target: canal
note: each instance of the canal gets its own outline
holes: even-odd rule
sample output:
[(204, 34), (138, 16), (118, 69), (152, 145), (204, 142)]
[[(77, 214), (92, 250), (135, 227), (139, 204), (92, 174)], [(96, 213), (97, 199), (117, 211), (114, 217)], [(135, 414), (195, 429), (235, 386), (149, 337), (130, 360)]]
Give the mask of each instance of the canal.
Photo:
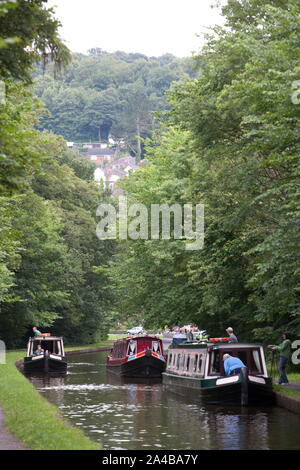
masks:
[(203, 450), (220, 449), (224, 450), (243, 449), (281, 449), (300, 449), (300, 417), (278, 407), (250, 408), (240, 408), (205, 407), (167, 391), (160, 382), (144, 383), (121, 382), (118, 378), (107, 374), (105, 364), (107, 352), (94, 353), (70, 356), (68, 360), (68, 373), (63, 377), (30, 377), (29, 379), (46, 399), (57, 406), (70, 423), (80, 428), (93, 440), (101, 442), (105, 450)]

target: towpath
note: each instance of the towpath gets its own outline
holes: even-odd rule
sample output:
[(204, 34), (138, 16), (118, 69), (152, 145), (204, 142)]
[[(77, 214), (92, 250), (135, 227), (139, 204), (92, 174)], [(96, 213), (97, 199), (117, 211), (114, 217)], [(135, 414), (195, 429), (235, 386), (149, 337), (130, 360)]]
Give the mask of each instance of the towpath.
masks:
[[(300, 392), (300, 383), (293, 382), (289, 382), (288, 384), (282, 386), (285, 388), (292, 389), (290, 390), (295, 390)], [(276, 385), (276, 382), (275, 383)]]
[(5, 428), (5, 417), (3, 409), (2, 409), (0, 405), (0, 450), (27, 450), (25, 446)]

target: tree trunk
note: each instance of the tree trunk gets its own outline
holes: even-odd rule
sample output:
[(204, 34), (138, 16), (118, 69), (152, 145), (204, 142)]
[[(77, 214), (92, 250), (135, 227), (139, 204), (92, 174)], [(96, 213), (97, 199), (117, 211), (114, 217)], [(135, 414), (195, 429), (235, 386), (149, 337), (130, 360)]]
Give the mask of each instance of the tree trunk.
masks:
[(136, 159), (136, 163), (140, 162), (141, 158), (141, 148), (140, 131), (140, 122), (138, 117), (137, 122), (137, 130), (136, 128), (137, 134), (137, 150)]

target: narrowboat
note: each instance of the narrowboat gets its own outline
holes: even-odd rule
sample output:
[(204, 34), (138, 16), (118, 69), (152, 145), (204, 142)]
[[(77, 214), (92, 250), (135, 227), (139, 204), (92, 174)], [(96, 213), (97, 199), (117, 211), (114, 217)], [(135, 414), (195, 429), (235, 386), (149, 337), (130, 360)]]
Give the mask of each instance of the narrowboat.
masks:
[(63, 339), (62, 337), (51, 336), (50, 333), (46, 333), (33, 337), (29, 338), (26, 357), (24, 357), (24, 373), (65, 373), (67, 369), (67, 362), (64, 350)]
[[(163, 384), (173, 391), (183, 395), (187, 394), (191, 397), (205, 404), (243, 406), (269, 404), (274, 404), (274, 395), (272, 387), (272, 380), (268, 377), (263, 348), (260, 344), (240, 343), (228, 343), (229, 338), (212, 338), (206, 342), (193, 342), (169, 346), (166, 370), (162, 375)], [(226, 376), (224, 368), (223, 355), (228, 354), (239, 358), (246, 367), (240, 369), (236, 375)]]
[(131, 337), (127, 337), (116, 341), (113, 346), (107, 359), (107, 370), (122, 377), (145, 378), (156, 378), (160, 377), (166, 365), (166, 361), (163, 350), (162, 342), (160, 338), (147, 335), (148, 336)]
[(178, 344), (183, 343), (190, 340), (195, 341), (205, 341), (209, 338), (207, 338), (206, 330), (190, 330), (189, 332), (173, 331), (167, 331), (163, 333), (163, 339), (162, 337), (163, 346), (165, 354), (165, 356), (168, 350), (168, 349), (171, 344)]

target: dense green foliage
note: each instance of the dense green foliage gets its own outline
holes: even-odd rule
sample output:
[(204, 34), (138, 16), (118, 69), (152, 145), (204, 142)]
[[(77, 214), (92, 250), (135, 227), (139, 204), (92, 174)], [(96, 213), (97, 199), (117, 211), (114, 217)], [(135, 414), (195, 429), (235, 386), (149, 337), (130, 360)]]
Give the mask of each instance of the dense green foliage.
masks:
[(41, 60), (44, 66), (52, 60), (56, 71), (59, 70), (70, 61), (70, 53), (59, 37), (57, 30), (60, 24), (53, 16), (53, 10), (46, 8), (47, 0), (1, 0), (0, 5), (0, 29), (1, 33), (0, 42), (0, 75), (1, 79), (17, 79), (31, 83), (32, 72), (31, 68), (34, 63)]
[(299, 80), (300, 34), (298, 1), (229, 0), (223, 11), (227, 23), (225, 28), (216, 28), (197, 60), (201, 67), (199, 77), (182, 84), (175, 85), (169, 95), (169, 125), (148, 147), (148, 166), (136, 172), (122, 185), (128, 192), (129, 204), (135, 201), (145, 204), (148, 209), (151, 203), (205, 204), (205, 242), (202, 250), (185, 251), (185, 242), (180, 240), (147, 240), (129, 241), (121, 246), (120, 253), (111, 266), (110, 275), (117, 297), (116, 311), (121, 312), (124, 317), (138, 313), (147, 326), (194, 322), (214, 335), (223, 335), (228, 325), (232, 325), (240, 339), (258, 338), (262, 340), (276, 338), (281, 330), (289, 328), (295, 334), (300, 334), (300, 308), (299, 287), (300, 283), (299, 178), (299, 105), (292, 97), (295, 81)]
[[(104, 307), (106, 280), (103, 274), (95, 274), (92, 267), (106, 262), (115, 248), (112, 243), (101, 243), (96, 236), (96, 208), (106, 197), (93, 181), (94, 165), (86, 160), (81, 161), (68, 149), (64, 140), (50, 133), (35, 130), (43, 107), (33, 96), (29, 86), (34, 60), (46, 59), (46, 52), (59, 66), (60, 60), (50, 47), (64, 47), (59, 41), (56, 30), (58, 22), (53, 19), (49, 10), (44, 9), (42, 1), (21, 1), (17, 2), (1, 2), (0, 18), (3, 40), (0, 44), (0, 78), (5, 87), (0, 106), (1, 131), (0, 137), (0, 336), (9, 348), (23, 345), (35, 324), (42, 330), (51, 328), (52, 333), (63, 334), (68, 342), (93, 342), (106, 333), (107, 327)], [(13, 30), (16, 37), (11, 37)]]
[[(232, 326), (240, 339), (274, 340), (284, 328), (300, 335), (300, 279), (299, 121), (299, 63), (300, 51), (299, 2), (295, 0), (229, 0), (223, 8), (225, 27), (216, 27), (195, 63), (198, 68), (192, 74), (190, 59), (180, 60), (168, 55), (157, 58), (119, 52), (112, 55), (95, 48), (87, 56), (75, 54), (72, 65), (55, 81), (50, 74), (43, 75), (35, 70), (35, 91), (51, 112), (50, 116), (22, 82), (28, 83), (34, 58), (42, 59), (46, 34), (51, 44), (58, 39), (51, 14), (43, 12), (42, 1), (30, 2), (0, 2), (0, 21), (10, 15), (19, 26), (19, 40), (8, 27), (1, 38), (1, 78), (5, 80), (6, 94), (0, 105), (0, 203), (0, 333), (8, 346), (17, 346), (23, 342), (33, 324), (64, 335), (69, 342), (94, 342), (108, 330), (108, 320), (139, 319), (150, 328), (192, 322), (214, 335), (223, 335), (227, 326)], [(152, 240), (149, 226), (148, 238), (117, 242), (110, 240), (100, 241), (96, 236), (96, 207), (103, 202), (116, 202), (92, 182), (94, 166), (86, 160), (79, 160), (67, 150), (65, 141), (51, 132), (72, 140), (107, 139), (110, 134), (139, 157), (142, 153), (141, 138), (146, 140), (144, 150), (148, 162), (123, 182), (129, 203), (142, 203), (150, 213), (151, 204), (203, 204), (205, 209), (205, 236), (203, 249), (187, 250), (188, 239)], [(19, 8), (31, 6), (35, 14), (28, 21), (28, 37), (22, 41), (23, 28)], [(32, 27), (39, 17), (51, 22), (44, 32)], [(164, 124), (154, 119), (153, 111), (164, 111)], [(139, 225), (133, 214), (127, 223)], [(164, 95), (172, 83), (167, 104)]]
[(72, 64), (55, 81), (51, 75), (51, 70), (47, 75), (37, 74), (35, 92), (42, 99), (50, 113), (40, 118), (40, 128), (50, 130), (68, 140), (77, 142), (107, 140), (110, 135), (118, 142), (123, 142), (125, 149), (140, 158), (142, 150), (141, 140), (150, 136), (155, 127), (155, 111), (166, 109), (165, 92), (170, 88), (172, 81), (179, 81), (188, 78), (194, 73), (191, 69), (192, 63), (191, 59), (178, 59), (168, 53), (158, 58), (153, 57), (149, 58), (141, 54), (127, 54), (123, 52), (110, 53), (97, 49), (91, 49), (89, 55), (73, 54)]

